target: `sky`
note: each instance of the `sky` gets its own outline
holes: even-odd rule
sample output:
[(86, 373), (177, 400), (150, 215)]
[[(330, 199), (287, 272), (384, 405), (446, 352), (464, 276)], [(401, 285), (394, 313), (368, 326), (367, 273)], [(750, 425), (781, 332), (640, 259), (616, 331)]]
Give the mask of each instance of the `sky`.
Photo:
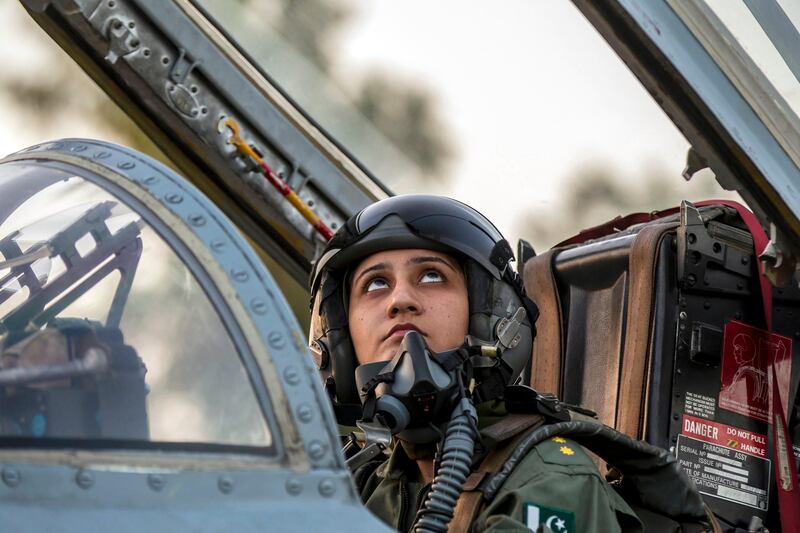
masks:
[(371, 68), (384, 69), (426, 85), (436, 94), (460, 155), (451, 169), (451, 181), (435, 191), (455, 196), (487, 214), (505, 234), (515, 235), (521, 213), (554, 208), (568, 178), (587, 166), (603, 166), (624, 182), (635, 182), (648, 173), (663, 172), (680, 180), (689, 144), (618, 57), (570, 1), (550, 0), (509, 0), (491, 3), (453, 0), (388, 2), (350, 1), (359, 14), (342, 40), (346, 75)]

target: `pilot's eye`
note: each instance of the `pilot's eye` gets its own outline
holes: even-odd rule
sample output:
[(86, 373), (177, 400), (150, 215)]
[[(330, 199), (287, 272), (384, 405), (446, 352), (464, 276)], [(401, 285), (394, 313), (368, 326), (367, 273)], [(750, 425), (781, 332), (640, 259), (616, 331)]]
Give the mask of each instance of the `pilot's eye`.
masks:
[(374, 278), (366, 284), (365, 291), (369, 292), (386, 288), (388, 288), (388, 283), (382, 278)]
[(445, 280), (439, 271), (431, 270), (424, 273), (420, 281), (422, 283), (440, 283)]

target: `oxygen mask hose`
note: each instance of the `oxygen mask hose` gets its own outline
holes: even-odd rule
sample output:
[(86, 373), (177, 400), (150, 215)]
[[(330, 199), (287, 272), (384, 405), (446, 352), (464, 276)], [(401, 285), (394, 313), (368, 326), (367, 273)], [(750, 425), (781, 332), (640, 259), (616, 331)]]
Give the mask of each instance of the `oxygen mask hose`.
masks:
[(445, 432), (440, 461), (430, 491), (413, 527), (414, 533), (423, 533), (446, 532), (453, 517), (456, 504), (471, 470), (471, 464), (477, 437), (477, 415), (475, 407), (468, 398), (463, 397), (454, 410)]

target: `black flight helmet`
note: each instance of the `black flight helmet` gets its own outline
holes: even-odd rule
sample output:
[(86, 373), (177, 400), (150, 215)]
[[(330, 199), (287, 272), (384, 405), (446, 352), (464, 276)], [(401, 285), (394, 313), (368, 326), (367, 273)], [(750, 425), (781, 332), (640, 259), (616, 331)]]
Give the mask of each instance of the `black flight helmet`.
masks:
[[(484, 216), (466, 204), (449, 198), (430, 195), (403, 195), (385, 199), (367, 207), (349, 219), (336, 233), (323, 250), (311, 273), (312, 320), (309, 343), (341, 423), (351, 424), (360, 415), (360, 401), (354, 378), (355, 369), (358, 365), (348, 327), (347, 296), (347, 273), (363, 259), (380, 251), (415, 248), (434, 250), (452, 255), (462, 262), (467, 282), (470, 315), (468, 333), (472, 338), (488, 345), (502, 344), (502, 357), (497, 362), (497, 376), (502, 376), (502, 383), (489, 387), (478, 388), (481, 402), (501, 396), (503, 386), (515, 381), (529, 366), (538, 308), (526, 295), (520, 278), (510, 263), (515, 259), (511, 247), (494, 225)], [(525, 311), (523, 326), (511, 342), (498, 338), (498, 328), (503, 320), (515, 315), (520, 308)]]

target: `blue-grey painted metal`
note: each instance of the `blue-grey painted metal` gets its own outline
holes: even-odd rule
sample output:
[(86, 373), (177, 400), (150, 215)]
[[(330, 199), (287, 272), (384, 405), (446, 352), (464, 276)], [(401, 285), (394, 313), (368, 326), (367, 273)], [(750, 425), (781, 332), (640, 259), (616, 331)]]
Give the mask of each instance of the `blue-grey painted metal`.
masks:
[[(800, 171), (708, 52), (665, 0), (609, 0), (601, 3), (573, 0), (622, 58), (681, 130), (707, 161), (723, 184), (737, 189), (766, 226), (772, 220), (789, 238), (796, 255), (798, 250), (797, 233), (794, 228), (800, 227)], [(655, 48), (668, 64), (653, 63), (650, 51), (630, 40), (631, 33), (639, 32)], [(697, 96), (711, 115), (711, 119), (700, 122), (684, 106)], [(732, 144), (725, 147), (731, 154), (743, 154), (752, 165), (750, 169), (719, 151), (718, 139), (730, 139)], [(679, 95), (669, 93), (677, 86), (686, 91)], [(752, 168), (756, 169), (762, 179), (754, 179)], [(663, 82), (668, 79), (675, 83), (669, 86)]]
[(3, 481), (0, 485), (0, 511), (3, 532), (114, 532), (119, 533), (166, 532), (274, 532), (278, 533), (345, 532), (389, 532), (387, 528), (350, 497), (348, 488), (337, 472), (315, 472), (299, 476), (285, 471), (263, 472), (132, 472), (54, 465), (6, 464), (2, 467)]
[[(99, 165), (118, 176), (137, 184), (141, 191), (157, 201), (185, 223), (185, 229), (197, 236), (225, 273), (239, 300), (258, 330), (263, 346), (267, 347), (277, 374), (286, 379), (284, 389), (292, 405), (291, 411), (305, 443), (317, 443), (315, 450), (321, 447), (327, 452), (312, 459), (315, 467), (343, 467), (344, 463), (336, 450), (336, 440), (329, 430), (334, 422), (333, 414), (319, 384), (317, 373), (304, 341), (305, 336), (271, 275), (224, 214), (195, 187), (160, 163), (138, 152), (109, 143), (82, 139), (65, 139), (32, 147), (7, 159), (14, 160), (38, 160), (44, 163), (64, 164), (57, 159), (57, 154), (63, 154)], [(208, 275), (197, 268), (203, 268), (195, 259), (199, 254), (181, 258), (196, 275), (223, 318), (231, 315), (228, 306), (218, 287), (208, 286)], [(76, 163), (77, 170), (84, 177), (111, 191), (129, 204), (132, 198), (93, 171), (88, 172)], [(187, 242), (161, 223), (161, 235), (178, 253), (182, 248), (192, 252)], [(302, 405), (311, 405), (317, 419), (316, 425), (300, 419), (297, 414)], [(262, 377), (254, 385), (263, 387), (266, 380)], [(228, 320), (229, 331), (241, 340)], [(253, 347), (244, 346), (244, 353), (251, 351)]]
[[(269, 272), (226, 216), (195, 187), (157, 161), (135, 151), (99, 141), (68, 139), (34, 146), (5, 158), (0, 165), (34, 164), (66, 169), (99, 185), (139, 212), (178, 254), (203, 287), (231, 333), (268, 417), (277, 453), (274, 457), (176, 452), (123, 452), (104, 451), (79, 459), (70, 450), (39, 452), (35, 460), (25, 461), (24, 450), (0, 450), (0, 508), (5, 527), (15, 523), (15, 530), (84, 531), (116, 530), (271, 531), (307, 531), (309, 527), (325, 526), (327, 531), (349, 531), (352, 523), (366, 524), (370, 531), (381, 529), (359, 503), (339, 450), (334, 418), (298, 324)], [(159, 219), (153, 205), (175, 216), (171, 220)], [(247, 355), (255, 351), (268, 354), (267, 362)], [(243, 332), (255, 325), (255, 336)], [(288, 412), (271, 412), (277, 408)]]

